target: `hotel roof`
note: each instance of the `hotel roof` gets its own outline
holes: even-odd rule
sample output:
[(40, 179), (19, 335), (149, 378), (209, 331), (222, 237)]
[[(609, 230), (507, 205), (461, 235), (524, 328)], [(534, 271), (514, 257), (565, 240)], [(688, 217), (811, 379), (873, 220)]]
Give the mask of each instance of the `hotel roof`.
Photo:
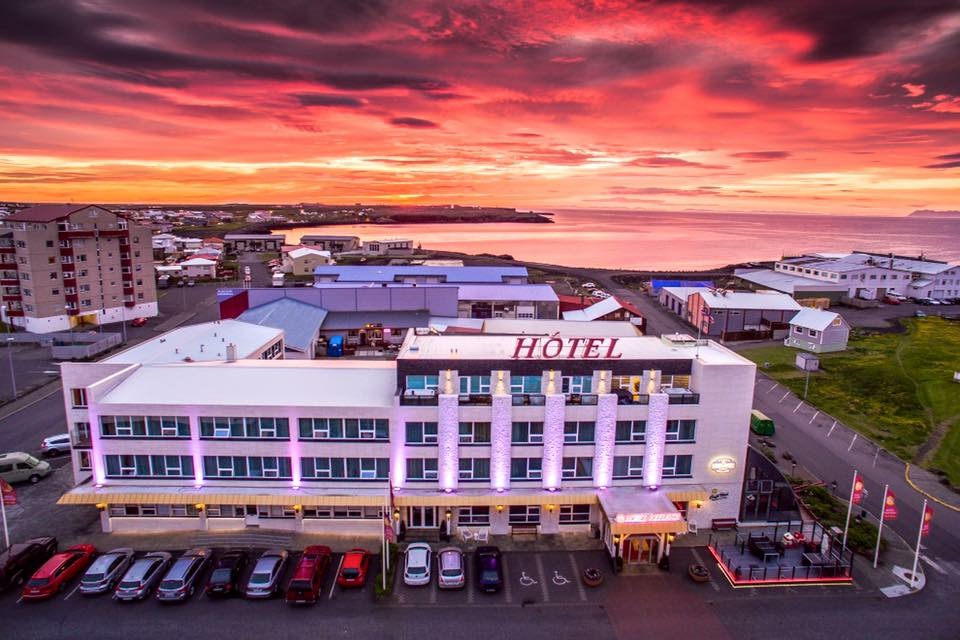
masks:
[(528, 273), (526, 267), (486, 267), (482, 266), (460, 267), (405, 266), (379, 266), (330, 265), (315, 267), (314, 274), (318, 276), (336, 276), (336, 282), (366, 283), (371, 282), (393, 282), (399, 277), (414, 277), (418, 276), (433, 277), (442, 276), (447, 283), (502, 283), (505, 277), (527, 277)]
[(482, 333), (487, 334), (518, 335), (549, 335), (572, 336), (601, 337), (635, 337), (639, 335), (637, 326), (628, 321), (595, 321), (587, 323), (577, 321), (559, 320), (507, 319), (487, 319), (482, 322)]
[(261, 350), (284, 334), (282, 330), (233, 320), (223, 320), (179, 327), (161, 335), (136, 345), (104, 360), (109, 363), (152, 364), (226, 360), (226, 346), (233, 343), (237, 348), (237, 358), (258, 357)]
[(141, 366), (100, 400), (100, 406), (123, 405), (231, 406), (308, 407), (393, 407), (396, 388), (395, 363), (390, 361), (239, 360), (234, 362), (216, 362)]
[(808, 268), (840, 273), (860, 270), (868, 268), (880, 268), (934, 275), (958, 266), (939, 261), (924, 260), (894, 255), (855, 252), (847, 254), (832, 254), (824, 253), (812, 254), (797, 258), (792, 258), (780, 261), (782, 263)]
[(385, 328), (396, 329), (402, 329), (414, 327), (427, 327), (431, 317), (427, 310), (421, 311), (329, 311), (322, 325), (323, 331), (338, 330), (353, 330), (360, 329), (369, 324), (378, 324)]
[(773, 292), (732, 292), (719, 293), (719, 291), (712, 292), (708, 290), (698, 292), (694, 295), (700, 295), (708, 306), (713, 309), (787, 310), (800, 310), (800, 306), (795, 300), (786, 294)]
[(282, 330), (284, 334), (285, 346), (303, 352), (309, 352), (328, 313), (325, 309), (290, 298), (282, 298), (244, 311), (236, 320), (248, 323)]

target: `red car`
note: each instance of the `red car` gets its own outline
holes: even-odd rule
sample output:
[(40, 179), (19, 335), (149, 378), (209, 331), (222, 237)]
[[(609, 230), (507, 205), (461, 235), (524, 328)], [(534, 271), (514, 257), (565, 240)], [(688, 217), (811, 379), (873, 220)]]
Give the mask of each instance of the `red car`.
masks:
[(37, 570), (23, 588), (22, 600), (44, 600), (52, 597), (62, 590), (70, 580), (84, 572), (87, 567), (92, 561), (96, 551), (95, 546), (88, 544), (81, 544), (69, 548), (65, 551), (54, 555)]
[(370, 554), (366, 549), (356, 548), (350, 550), (345, 554), (341, 568), (337, 578), (337, 584), (341, 587), (363, 587), (365, 583), (370, 561)]
[(326, 546), (308, 546), (304, 551), (286, 590), (285, 599), (288, 604), (314, 604), (319, 599), (324, 577), (331, 560), (331, 549)]
[(144, 326), (147, 322), (147, 318), (143, 317), (138, 317), (131, 321), (131, 326), (136, 327), (140, 327)]

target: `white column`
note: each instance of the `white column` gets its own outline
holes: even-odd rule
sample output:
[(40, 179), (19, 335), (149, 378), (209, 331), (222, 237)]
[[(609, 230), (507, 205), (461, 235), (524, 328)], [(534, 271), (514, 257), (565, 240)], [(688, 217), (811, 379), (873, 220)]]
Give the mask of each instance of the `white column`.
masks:
[[(400, 400), (398, 396), (395, 400), (394, 410), (389, 426), (390, 454), (390, 482), (393, 489), (400, 490), (406, 485), (406, 458), (405, 453), (406, 431), (405, 423), (406, 415), (400, 404)], [(395, 527), (400, 526), (396, 522)]]
[(510, 488), (512, 424), (512, 396), (507, 394), (495, 394), (492, 399), (491, 443), (490, 464), (490, 478), (491, 488), (495, 490), (506, 490)]
[(595, 487), (610, 487), (612, 480), (616, 431), (617, 405), (618, 399), (617, 394), (599, 394), (596, 423), (593, 480)]
[(564, 436), (565, 396), (561, 393), (547, 393), (545, 400), (545, 416), (543, 430), (542, 485), (545, 489), (557, 489), (561, 488), (562, 472), (562, 463)]
[(454, 491), (458, 488), (459, 465), (459, 403), (457, 394), (445, 393), (438, 396), (438, 479), (440, 489), (444, 491)]
[(190, 432), (190, 448), (194, 466), (194, 483), (197, 488), (203, 485), (203, 467), (202, 446), (200, 438), (200, 432), (199, 417), (194, 413), (189, 414)]
[(668, 395), (663, 393), (652, 393), (649, 397), (648, 416), (646, 424), (644, 457), (643, 462), (643, 486), (648, 487), (659, 487), (661, 482), (663, 458), (665, 449), (665, 440), (669, 401)]

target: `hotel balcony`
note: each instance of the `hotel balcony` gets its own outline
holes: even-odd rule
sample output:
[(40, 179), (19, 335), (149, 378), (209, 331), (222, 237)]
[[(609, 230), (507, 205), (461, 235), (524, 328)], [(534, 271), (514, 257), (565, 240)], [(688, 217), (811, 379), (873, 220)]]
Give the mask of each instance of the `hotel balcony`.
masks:
[(488, 406), (492, 405), (492, 394), (458, 394), (459, 406)]
[(636, 394), (632, 393), (627, 389), (616, 389), (615, 392), (618, 397), (618, 405), (649, 405), (649, 394)]
[(663, 390), (668, 396), (669, 400), (669, 404), (682, 404), (686, 405), (693, 404), (699, 404), (699, 394), (686, 389), (668, 388)]
[(545, 406), (545, 394), (512, 394), (512, 406)]
[(400, 392), (400, 406), (438, 406), (438, 395), (436, 389), (405, 389)]
[(565, 395), (567, 405), (596, 405), (598, 401), (598, 396), (595, 394), (583, 394), (571, 393)]

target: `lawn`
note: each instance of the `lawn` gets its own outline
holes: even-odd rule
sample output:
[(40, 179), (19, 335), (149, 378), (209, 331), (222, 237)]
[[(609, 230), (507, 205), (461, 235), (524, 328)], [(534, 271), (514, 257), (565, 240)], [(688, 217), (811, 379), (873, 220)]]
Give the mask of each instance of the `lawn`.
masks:
[[(848, 351), (821, 355), (821, 371), (811, 375), (807, 401), (874, 440), (903, 459), (918, 461), (928, 469), (944, 471), (954, 486), (960, 486), (960, 384), (953, 381), (953, 372), (960, 370), (960, 323), (932, 318), (905, 320), (907, 332), (898, 334), (864, 334), (851, 336)], [(804, 374), (794, 366), (795, 349), (779, 346), (743, 350), (742, 354), (756, 362), (761, 370), (799, 394), (803, 392)], [(933, 446), (939, 438), (939, 446)]]

